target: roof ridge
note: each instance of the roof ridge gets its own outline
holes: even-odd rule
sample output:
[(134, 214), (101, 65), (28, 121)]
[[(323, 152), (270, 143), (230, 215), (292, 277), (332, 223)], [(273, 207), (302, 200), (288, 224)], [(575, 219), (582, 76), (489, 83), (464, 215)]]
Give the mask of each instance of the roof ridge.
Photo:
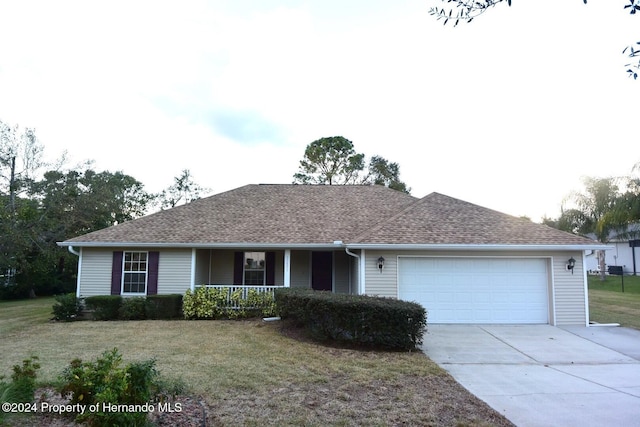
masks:
[(355, 237), (351, 243), (357, 243), (358, 241), (366, 239), (370, 234), (381, 229), (386, 223), (391, 221), (401, 216), (409, 211), (423, 200), (428, 197), (438, 193), (433, 192), (421, 198), (418, 198), (396, 213), (386, 218), (382, 219), (377, 222), (367, 231)]

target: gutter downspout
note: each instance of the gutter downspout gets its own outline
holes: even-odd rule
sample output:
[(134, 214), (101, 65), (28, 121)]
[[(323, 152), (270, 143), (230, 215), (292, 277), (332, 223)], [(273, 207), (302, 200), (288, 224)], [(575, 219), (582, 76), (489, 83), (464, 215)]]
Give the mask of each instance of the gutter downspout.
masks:
[(356, 258), (358, 261), (357, 266), (358, 264), (358, 294), (360, 290), (361, 273), (360, 270), (360, 255), (357, 254), (350, 251), (348, 247), (345, 247), (345, 250), (346, 254)]
[(78, 256), (79, 259), (78, 262), (77, 280), (76, 287), (76, 297), (80, 299), (80, 283), (81, 275), (82, 261), (82, 257), (81, 252), (76, 251), (73, 247), (72, 245), (68, 246), (68, 251), (72, 254)]

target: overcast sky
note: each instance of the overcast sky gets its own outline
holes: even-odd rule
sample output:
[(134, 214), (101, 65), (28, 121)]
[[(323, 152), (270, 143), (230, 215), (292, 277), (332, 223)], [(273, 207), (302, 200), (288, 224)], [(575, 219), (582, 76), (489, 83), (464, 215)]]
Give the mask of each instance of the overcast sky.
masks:
[(581, 176), (627, 175), (640, 159), (638, 122), (640, 83), (626, 77), (622, 48), (640, 39), (640, 17), (624, 13), (622, 0), (532, 0), (514, 0), (512, 8), (502, 4), (468, 24), (444, 26), (428, 14), (430, 7), (441, 3), (433, 0), (126, 1), (0, 0), (0, 121), (35, 128), (50, 160), (67, 150), (72, 164), (92, 158), (98, 170), (122, 171), (144, 183), (148, 191), (158, 191), (170, 185), (182, 169), (189, 169), (197, 182), (216, 193), (251, 183), (290, 183), (307, 144), (321, 137), (340, 135), (352, 140), (358, 152), (381, 156), (400, 164), (401, 178), (418, 198), (435, 191), (514, 215), (558, 217), (564, 196), (580, 188)]

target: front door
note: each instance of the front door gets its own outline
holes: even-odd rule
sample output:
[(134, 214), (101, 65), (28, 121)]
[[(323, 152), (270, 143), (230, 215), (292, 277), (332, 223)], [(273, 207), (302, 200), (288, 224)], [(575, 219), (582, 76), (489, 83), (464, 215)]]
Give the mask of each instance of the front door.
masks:
[(312, 289), (317, 290), (332, 291), (332, 260), (333, 256), (332, 252), (312, 252)]

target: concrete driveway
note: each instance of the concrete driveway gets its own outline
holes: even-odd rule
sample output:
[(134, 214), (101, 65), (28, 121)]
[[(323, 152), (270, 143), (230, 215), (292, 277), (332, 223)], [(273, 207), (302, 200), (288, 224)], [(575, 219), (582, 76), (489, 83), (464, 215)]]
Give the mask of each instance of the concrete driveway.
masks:
[(434, 361), (449, 372), (458, 382), (518, 426), (640, 426), (640, 331), (625, 328), (607, 327), (571, 327), (561, 328), (545, 325), (504, 326), (500, 325), (429, 325), (422, 350)]

